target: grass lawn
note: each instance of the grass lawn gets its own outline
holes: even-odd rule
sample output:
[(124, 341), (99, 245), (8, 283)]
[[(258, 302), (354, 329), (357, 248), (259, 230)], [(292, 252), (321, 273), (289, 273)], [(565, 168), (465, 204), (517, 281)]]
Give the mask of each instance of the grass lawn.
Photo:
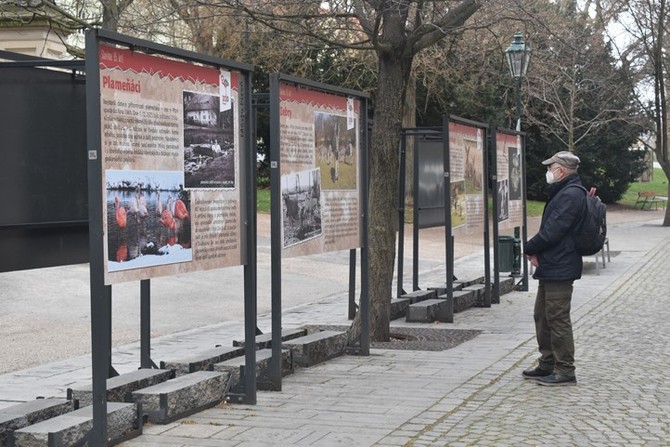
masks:
[(264, 189), (257, 189), (257, 210), (260, 212), (270, 213), (271, 203), (270, 191), (269, 187)]
[(652, 191), (660, 196), (667, 196), (668, 192), (668, 180), (661, 168), (654, 168), (653, 176), (653, 180), (649, 182), (639, 182), (631, 183), (628, 190), (622, 197), (618, 203), (626, 205), (634, 205), (638, 197), (637, 193), (644, 191)]

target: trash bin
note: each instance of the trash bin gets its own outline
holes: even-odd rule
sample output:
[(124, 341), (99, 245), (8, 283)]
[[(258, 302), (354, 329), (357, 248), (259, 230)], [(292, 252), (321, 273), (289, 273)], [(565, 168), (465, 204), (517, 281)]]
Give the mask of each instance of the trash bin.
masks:
[(520, 240), (512, 236), (498, 236), (498, 267), (500, 272), (506, 272), (519, 273), (521, 264), (521, 247)]

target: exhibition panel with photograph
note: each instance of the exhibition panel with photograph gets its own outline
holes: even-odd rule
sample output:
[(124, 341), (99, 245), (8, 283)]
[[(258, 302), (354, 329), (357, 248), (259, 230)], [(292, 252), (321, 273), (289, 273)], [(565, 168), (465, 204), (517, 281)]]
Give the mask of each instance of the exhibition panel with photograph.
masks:
[(483, 232), (485, 219), (484, 194), (485, 179), (484, 174), (484, 128), (450, 121), (449, 126), (450, 187), (451, 199), (451, 216), (452, 234), (457, 234)]
[(523, 159), (522, 136), (496, 131), (496, 161), (497, 181), (496, 185), (497, 191), (497, 208), (498, 212), (497, 221), (500, 230), (510, 230), (514, 228), (523, 226), (523, 186), (522, 169)]
[(360, 125), (361, 99), (316, 90), (282, 81), (279, 86), (280, 119), (279, 136), (282, 208), (282, 257), (298, 256), (357, 248), (361, 246), (361, 210)]
[(105, 284), (243, 264), (244, 251), (241, 220), (240, 163), (239, 72), (140, 52), (101, 43), (99, 50), (101, 151), (103, 182), (103, 227), (105, 234)]

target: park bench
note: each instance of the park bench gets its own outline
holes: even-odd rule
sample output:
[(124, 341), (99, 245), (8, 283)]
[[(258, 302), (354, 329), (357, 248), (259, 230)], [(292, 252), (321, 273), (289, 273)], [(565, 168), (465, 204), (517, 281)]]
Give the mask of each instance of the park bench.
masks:
[(638, 192), (638, 196), (634, 206), (640, 206), (640, 209), (646, 209), (650, 210), (653, 205), (657, 210), (660, 202), (663, 206), (666, 200), (659, 197), (657, 197), (656, 193), (652, 191), (641, 191), (643, 192)]

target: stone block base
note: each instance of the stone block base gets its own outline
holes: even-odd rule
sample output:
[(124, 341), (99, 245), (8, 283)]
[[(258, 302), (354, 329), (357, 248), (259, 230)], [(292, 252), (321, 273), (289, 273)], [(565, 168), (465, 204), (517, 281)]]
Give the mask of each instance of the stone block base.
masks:
[(0, 447), (10, 446), (10, 438), (13, 442), (14, 437), (12, 431), (20, 429), (73, 411), (74, 409), (72, 401), (63, 399), (36, 399), (36, 400), (23, 403), (0, 409)]
[(302, 367), (308, 367), (338, 356), (343, 354), (346, 344), (346, 333), (334, 331), (321, 331), (302, 337), (297, 338), (283, 343), (282, 347), (290, 350), (293, 360), (294, 365)]
[(409, 322), (432, 322), (436, 321), (447, 322), (453, 322), (453, 301), (451, 302), (444, 295), (442, 299), (430, 299), (409, 305), (406, 321)]
[[(15, 447), (54, 447), (82, 445), (85, 436), (92, 429), (93, 423), (92, 406), (88, 406), (24, 428), (14, 432)], [(109, 443), (113, 445), (125, 440), (138, 436), (142, 433), (142, 424), (135, 404), (107, 402), (107, 427)]]
[(133, 392), (133, 400), (141, 405), (142, 411), (152, 423), (165, 424), (215, 405), (223, 400), (229, 386), (229, 374), (225, 373), (209, 371), (200, 371), (189, 374), (183, 375), (169, 381)]
[(160, 361), (161, 369), (171, 369), (175, 370), (176, 377), (198, 371), (203, 371), (210, 370), (214, 364), (239, 356), (244, 355), (244, 348), (238, 347), (218, 347), (213, 349), (207, 350), (194, 354), (194, 356), (183, 359), (174, 361)]
[[(136, 390), (148, 387), (169, 380), (175, 376), (174, 371), (169, 369), (141, 369), (107, 379), (106, 385), (107, 389), (107, 402), (132, 402), (132, 392)], [(92, 385), (88, 384), (80, 387), (67, 388), (68, 398), (77, 401), (80, 407), (88, 406), (92, 404)]]
[[(282, 330), (281, 334), (281, 338), (282, 342), (300, 337), (307, 335), (306, 329), (299, 328), (297, 329), (292, 329)], [(271, 332), (262, 334), (255, 337), (256, 349), (264, 349), (271, 348), (272, 337), (272, 333)], [(233, 346), (238, 347), (243, 347), (245, 343), (243, 340), (233, 340)]]
[[(218, 363), (213, 366), (214, 371), (222, 372), (230, 374), (231, 388), (235, 388), (242, 379), (242, 371), (247, 359), (242, 356)], [(256, 352), (256, 367), (257, 389), (262, 390), (269, 390), (260, 379), (266, 372), (270, 364), (272, 356), (272, 349), (263, 349)], [(293, 371), (293, 366), (290, 349), (281, 349), (281, 370), (282, 376), (290, 375)]]

